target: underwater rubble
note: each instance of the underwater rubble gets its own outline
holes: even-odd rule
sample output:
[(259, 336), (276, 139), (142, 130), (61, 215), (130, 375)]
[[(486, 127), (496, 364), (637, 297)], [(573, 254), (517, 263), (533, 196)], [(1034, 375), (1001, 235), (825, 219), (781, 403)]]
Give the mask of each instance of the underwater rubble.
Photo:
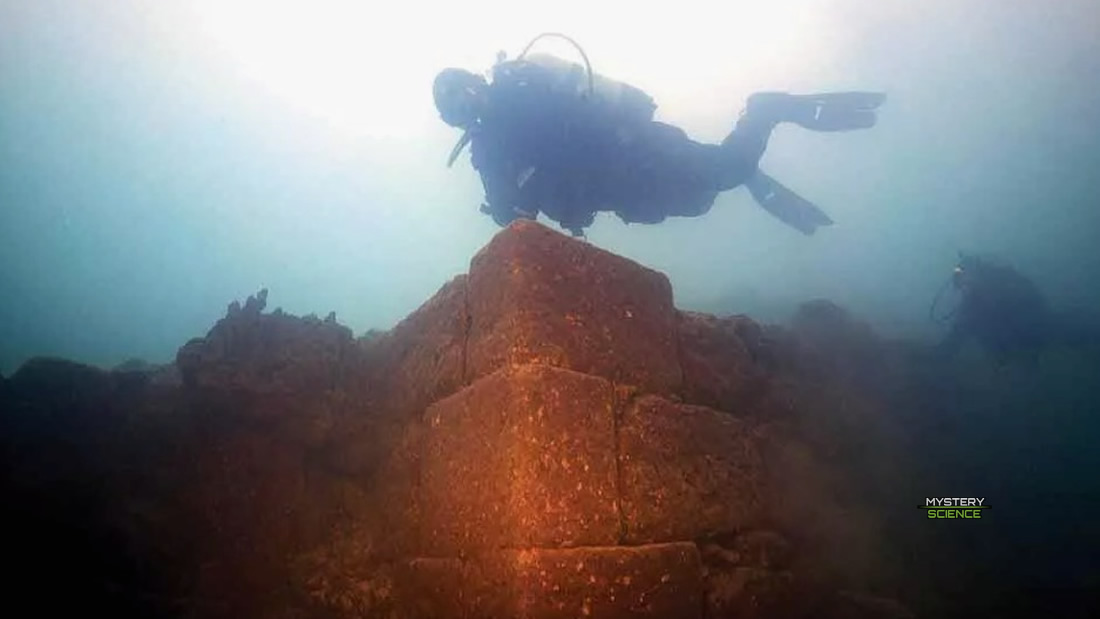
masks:
[(39, 613), (100, 609), (122, 616), (253, 617), (470, 617), (899, 618), (951, 608), (920, 554), (945, 543), (912, 509), (935, 487), (920, 460), (925, 446), (895, 402), (922, 387), (908, 367), (916, 357), (911, 346), (884, 340), (827, 300), (807, 303), (788, 327), (678, 310), (665, 275), (530, 221), (509, 225), (472, 259), (468, 273), (456, 276), (392, 330), (357, 337), (335, 319), (267, 312), (267, 290), (231, 305), (205, 336), (185, 343), (166, 367), (132, 361), (108, 371), (58, 359), (34, 359), (0, 383), (5, 516), (14, 571), (8, 590)]

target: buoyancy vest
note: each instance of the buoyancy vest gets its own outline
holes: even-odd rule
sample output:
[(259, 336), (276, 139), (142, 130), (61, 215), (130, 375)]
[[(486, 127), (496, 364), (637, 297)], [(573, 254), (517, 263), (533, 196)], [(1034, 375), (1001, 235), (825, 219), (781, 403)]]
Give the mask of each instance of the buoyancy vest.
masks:
[(599, 108), (600, 112), (617, 124), (630, 125), (652, 122), (657, 105), (652, 98), (642, 90), (629, 84), (594, 73), (590, 77), (584, 66), (544, 53), (526, 55), (521, 59), (503, 62), (494, 67), (494, 81), (505, 80), (534, 73), (531, 68), (537, 68), (537, 74), (547, 81), (542, 86), (548, 90), (551, 96), (577, 97)]

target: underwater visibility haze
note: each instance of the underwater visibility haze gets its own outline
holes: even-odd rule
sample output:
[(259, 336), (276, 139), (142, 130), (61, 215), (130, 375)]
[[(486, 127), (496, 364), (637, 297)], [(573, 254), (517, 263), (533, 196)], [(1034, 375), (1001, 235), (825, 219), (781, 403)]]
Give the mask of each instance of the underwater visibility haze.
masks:
[[(780, 124), (771, 136), (760, 166), (823, 209), (834, 222), (807, 237), (759, 209), (745, 186), (722, 192), (706, 215), (629, 225), (603, 212), (586, 231), (586, 242), (668, 275), (678, 309), (786, 324), (805, 302), (824, 299), (870, 325), (879, 337), (923, 345), (937, 417), (920, 422), (957, 486), (924, 491), (988, 493), (1003, 519), (993, 535), (958, 538), (958, 548), (1020, 563), (1007, 581), (1086, 592), (1100, 586), (1095, 518), (1100, 512), (1098, 477), (1100, 304), (1100, 6), (1093, 0), (1011, 2), (992, 0), (785, 0), (717, 2), (406, 2), (199, 0), (0, 0), (0, 374), (10, 378), (29, 358), (54, 356), (109, 369), (134, 358), (162, 365), (226, 314), (226, 306), (266, 288), (269, 306), (296, 315), (334, 315), (357, 335), (394, 327), (469, 265), (501, 227), (479, 209), (485, 192), (468, 150), (446, 166), (461, 131), (443, 122), (433, 100), (433, 79), (448, 66), (488, 75), (500, 50), (512, 59), (540, 32), (563, 32), (580, 44), (595, 73), (636, 86), (655, 100), (656, 119), (683, 129), (695, 141), (717, 145), (730, 132), (752, 93), (884, 92), (873, 129), (831, 133)], [(984, 316), (1022, 316), (1026, 307), (1075, 321), (1061, 341), (1082, 344), (1083, 356), (1008, 351), (1037, 323)], [(929, 316), (958, 311), (991, 357), (964, 345), (958, 358), (934, 357), (950, 326)], [(990, 267), (1011, 294), (964, 308), (970, 275), (990, 264), (1010, 265), (1015, 274)], [(1060, 529), (1011, 508), (1041, 495), (1063, 503)], [(548, 37), (538, 50), (580, 63), (577, 48)]]
[[(355, 2), (4, 2), (0, 6), (0, 265), (0, 371), (9, 374), (31, 355), (54, 355), (110, 366), (132, 357), (167, 363), (181, 344), (206, 329), (229, 301), (269, 287), (273, 305), (301, 314), (334, 312), (357, 332), (393, 326), (456, 273), (499, 228), (477, 210), (483, 191), (465, 153), (450, 170), (444, 162), (459, 133), (440, 122), (429, 93), (434, 75), (448, 65), (488, 71), (499, 49), (513, 56), (539, 31), (563, 31), (582, 44), (596, 72), (638, 86), (656, 100), (658, 119), (681, 127), (695, 140), (717, 143), (731, 128), (749, 93), (762, 90), (798, 92), (868, 89), (888, 94), (876, 128), (861, 132), (826, 135), (780, 125), (762, 162), (790, 186), (822, 206), (837, 223), (809, 239), (772, 222), (742, 187), (722, 194), (706, 216), (629, 226), (605, 214), (587, 231), (590, 242), (669, 274), (680, 307), (783, 321), (797, 303), (822, 296), (848, 308), (886, 332), (939, 337), (927, 320), (927, 305), (962, 251), (998, 254), (1037, 280), (1055, 303), (1097, 307), (1097, 163), (1100, 98), (1095, 3), (1077, 0), (1049, 4), (992, 2), (738, 2), (721, 11), (709, 4), (554, 3), (526, 8), (504, 2), (406, 3), (383, 8)], [(549, 38), (538, 49), (579, 61), (574, 48)]]

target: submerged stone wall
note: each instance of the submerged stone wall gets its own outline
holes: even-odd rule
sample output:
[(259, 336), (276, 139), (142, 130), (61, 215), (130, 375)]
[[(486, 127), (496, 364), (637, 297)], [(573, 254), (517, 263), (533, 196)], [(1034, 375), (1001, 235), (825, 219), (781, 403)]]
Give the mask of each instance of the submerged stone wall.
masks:
[[(906, 616), (908, 611), (880, 600), (841, 593), (850, 559), (828, 561), (836, 547), (873, 549), (879, 541), (873, 527), (859, 524), (859, 505), (836, 498), (842, 470), (821, 459), (802, 434), (799, 403), (807, 396), (790, 371), (797, 346), (785, 335), (741, 317), (722, 318), (678, 311), (666, 276), (535, 223), (520, 220), (498, 235), (471, 262), (469, 273), (455, 278), (393, 330), (356, 339), (336, 321), (265, 313), (265, 293), (233, 306), (209, 334), (182, 347), (174, 367), (143, 375), (134, 399), (118, 400), (119, 372), (96, 374), (105, 418), (118, 420), (94, 458), (112, 463), (112, 490), (89, 502), (90, 509), (121, 529), (142, 560), (163, 555), (164, 579), (135, 587), (120, 570), (111, 584), (150, 608), (202, 617), (695, 617)], [(4, 386), (7, 397), (24, 411), (76, 410), (36, 400), (31, 370), (21, 370)], [(4, 464), (10, 473), (55, 466), (15, 449)], [(64, 493), (80, 485), (79, 471), (66, 469), (74, 483), (51, 488)], [(30, 482), (21, 486), (24, 498), (43, 490)]]
[[(792, 501), (787, 490), (797, 473), (800, 494), (830, 495), (825, 479), (786, 454), (796, 442), (790, 393), (778, 375), (776, 346), (759, 326), (744, 318), (723, 319), (677, 311), (668, 280), (661, 274), (531, 222), (517, 222), (472, 259), (470, 273), (452, 280), (427, 305), (392, 331), (390, 342), (399, 359), (383, 354), (389, 401), (407, 421), (406, 442), (386, 467), (405, 471), (380, 480), (383, 495), (402, 498), (386, 508), (405, 515), (386, 532), (386, 561), (365, 577), (369, 594), (347, 607), (373, 607), (412, 616), (597, 617), (657, 616), (676, 617), (793, 616), (832, 604), (831, 593), (809, 574), (794, 573), (792, 545), (782, 530), (792, 519), (776, 513)], [(335, 588), (319, 594), (327, 600), (343, 599)]]

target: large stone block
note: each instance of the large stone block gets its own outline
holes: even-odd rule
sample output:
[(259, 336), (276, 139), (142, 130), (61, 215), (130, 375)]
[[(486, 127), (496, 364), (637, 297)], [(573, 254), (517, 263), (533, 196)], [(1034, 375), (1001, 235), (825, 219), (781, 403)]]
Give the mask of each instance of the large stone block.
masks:
[(348, 369), (350, 390), (344, 396), (345, 402), (325, 435), (328, 439), (321, 456), (332, 470), (366, 480), (376, 478), (394, 457), (391, 451), (408, 430), (408, 424), (419, 417), (430, 403), (460, 390), (463, 381), (467, 317), (466, 306), (466, 275), (460, 275), (441, 287), (434, 296), (389, 331), (359, 339), (353, 366)]
[(404, 619), (465, 618), (519, 618), (515, 590), (515, 552), (501, 551), (482, 555), (473, 560), (449, 558), (418, 558), (396, 566), (394, 571), (395, 615)]
[(509, 364), (536, 363), (552, 365), (599, 376), (656, 393), (677, 391), (681, 383), (676, 336), (677, 321), (670, 283), (664, 275), (530, 221), (520, 221), (500, 233), (472, 259), (469, 277), (469, 307), (472, 318), (468, 352), (467, 378), (477, 378)]
[(423, 423), (416, 420), (405, 424), (398, 435), (391, 434), (378, 438), (379, 442), (390, 446), (390, 450), (367, 486), (367, 495), (371, 503), (368, 514), (355, 514), (353, 518), (370, 524), (374, 530), (380, 533), (373, 544), (372, 552), (375, 556), (386, 558), (416, 556), (423, 553), (421, 541), (421, 505), (418, 488), (423, 431)]
[(755, 407), (772, 387), (768, 367), (771, 362), (772, 350), (759, 325), (747, 317), (735, 316), (723, 318), (692, 312), (680, 312), (679, 331), (682, 365), (684, 377), (683, 393), (685, 401), (729, 412), (744, 413)]
[(642, 396), (625, 410), (619, 426), (623, 514), (628, 544), (688, 540), (754, 528), (765, 522), (766, 512), (764, 467), (756, 423), (705, 407), (677, 404), (655, 396)]
[(417, 559), (396, 573), (395, 591), (403, 617), (432, 617), (524, 619), (559, 619), (585, 617), (612, 619), (642, 617), (691, 619), (702, 616), (704, 584), (701, 564), (695, 544), (679, 543), (634, 547), (592, 547), (567, 549), (504, 550), (480, 556), (470, 561), (451, 559)]
[(702, 568), (695, 544), (680, 543), (637, 547), (593, 548), (519, 553), (517, 560), (519, 567), (517, 579), (520, 615), (533, 619), (555, 619), (569, 617), (625, 618), (630, 617), (702, 617)]
[(424, 516), (422, 539), (427, 552), (434, 556), (451, 556), (503, 547), (614, 545), (620, 536), (620, 523), (616, 504), (613, 387), (603, 379), (547, 366), (529, 365), (502, 370), (480, 380), (464, 390), (429, 407), (425, 420), (425, 439), (421, 464), (421, 503)]
[(469, 320), (466, 306), (467, 276), (459, 275), (438, 290), (436, 294), (388, 332), (364, 344), (372, 370), (367, 396), (375, 405), (375, 414), (382, 414), (389, 410), (398, 415), (419, 414), (431, 403), (459, 390), (463, 384), (466, 339)]

